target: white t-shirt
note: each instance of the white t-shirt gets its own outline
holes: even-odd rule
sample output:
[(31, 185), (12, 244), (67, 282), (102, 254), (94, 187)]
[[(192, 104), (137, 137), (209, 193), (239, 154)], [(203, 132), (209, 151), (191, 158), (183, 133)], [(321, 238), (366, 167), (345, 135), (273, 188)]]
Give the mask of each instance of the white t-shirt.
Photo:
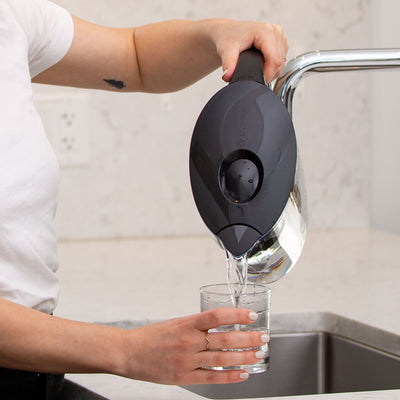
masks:
[(59, 175), (57, 159), (47, 139), (39, 116), (32, 99), (31, 78), (58, 62), (67, 52), (71, 44), (73, 36), (73, 22), (68, 12), (47, 0), (0, 0), (0, 297), (51, 314), (57, 302), (59, 287), (55, 274), (58, 264), (56, 238), (54, 230), (54, 218), (56, 206)]

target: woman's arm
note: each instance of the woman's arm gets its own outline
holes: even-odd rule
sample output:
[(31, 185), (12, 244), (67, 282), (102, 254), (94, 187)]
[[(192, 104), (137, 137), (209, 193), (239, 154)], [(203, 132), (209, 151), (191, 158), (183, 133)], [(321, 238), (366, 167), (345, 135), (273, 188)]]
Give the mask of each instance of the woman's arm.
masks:
[(213, 19), (198, 21), (170, 21), (146, 25), (138, 28), (120, 29), (104, 27), (74, 17), (74, 36), (71, 47), (66, 56), (58, 63), (34, 78), (34, 82), (89, 88), (123, 91), (140, 91), (157, 93), (175, 91), (188, 86), (222, 65), (224, 72), (224, 80), (229, 81), (233, 73), (240, 52), (254, 45), (263, 52), (265, 60), (264, 73), (267, 82), (280, 75), (285, 63), (288, 44), (282, 28), (277, 25), (219, 19)]
[[(174, 319), (129, 330), (69, 320), (52, 316), (0, 299), (0, 366), (9, 368), (52, 373), (81, 372), (86, 373), (111, 373), (135, 379), (167, 384), (225, 383), (243, 381), (247, 377), (242, 375), (246, 371), (215, 371), (203, 369), (200, 367), (218, 365), (243, 365), (257, 362), (256, 349), (238, 352), (220, 351), (207, 351), (205, 336), (207, 330), (221, 325), (240, 324), (248, 324), (254, 321), (252, 313), (245, 309), (217, 309), (186, 317)], [(267, 339), (261, 332), (208, 333), (211, 349), (234, 348), (252, 348), (263, 345)]]
[(9, 368), (42, 372), (62, 373), (67, 372), (118, 372), (121, 368), (121, 354), (123, 350), (123, 331), (119, 329), (72, 321), (52, 316), (14, 303), (0, 298), (0, 366)]

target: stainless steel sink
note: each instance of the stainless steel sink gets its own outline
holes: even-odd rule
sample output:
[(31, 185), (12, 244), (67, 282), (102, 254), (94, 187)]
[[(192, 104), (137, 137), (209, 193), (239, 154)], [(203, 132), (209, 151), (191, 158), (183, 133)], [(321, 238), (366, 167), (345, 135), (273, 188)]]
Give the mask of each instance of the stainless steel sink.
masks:
[[(330, 393), (396, 389), (400, 389), (400, 337), (332, 314), (319, 313), (319, 318), (304, 319), (304, 325), (312, 325), (312, 320), (326, 329), (311, 329), (306, 332), (288, 332), (288, 324), (284, 328), (281, 323), (275, 320), (275, 326), (279, 325), (284, 332), (271, 334), (270, 346), (270, 369), (265, 373), (251, 375), (247, 382), (227, 385), (202, 385), (186, 386), (185, 389), (208, 398), (223, 399), (251, 398)], [(292, 327), (300, 328), (302, 316), (294, 314), (291, 323)], [(376, 346), (378, 342), (382, 344), (383, 349)], [(286, 316), (287, 322), (291, 319)], [(364, 342), (359, 338), (364, 337)]]
[(400, 357), (365, 345), (341, 336), (322, 332), (305, 332), (307, 333), (276, 334), (272, 335), (270, 345), (270, 369), (265, 373), (252, 375), (245, 383), (226, 385), (205, 385), (185, 386), (186, 389), (208, 398), (221, 399), (231, 399), (298, 395), (392, 389), (400, 389)]

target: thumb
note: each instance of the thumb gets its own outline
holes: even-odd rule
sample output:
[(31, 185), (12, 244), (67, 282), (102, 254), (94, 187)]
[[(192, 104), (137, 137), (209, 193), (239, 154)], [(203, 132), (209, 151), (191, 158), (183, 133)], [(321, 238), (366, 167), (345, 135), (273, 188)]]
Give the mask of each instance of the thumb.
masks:
[(221, 49), (220, 54), (222, 66), (223, 74), (222, 78), (225, 82), (229, 82), (231, 79), (235, 70), (238, 61), (239, 55), (239, 44), (229, 44), (224, 47), (224, 49)]

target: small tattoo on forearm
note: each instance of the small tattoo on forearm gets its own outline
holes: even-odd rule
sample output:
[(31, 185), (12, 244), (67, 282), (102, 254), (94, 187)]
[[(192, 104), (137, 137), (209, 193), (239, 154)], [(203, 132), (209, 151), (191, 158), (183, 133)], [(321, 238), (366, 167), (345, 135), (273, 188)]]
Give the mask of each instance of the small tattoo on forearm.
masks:
[(123, 89), (125, 86), (124, 82), (119, 80), (111, 79), (104, 79), (105, 82), (114, 87), (118, 89)]

